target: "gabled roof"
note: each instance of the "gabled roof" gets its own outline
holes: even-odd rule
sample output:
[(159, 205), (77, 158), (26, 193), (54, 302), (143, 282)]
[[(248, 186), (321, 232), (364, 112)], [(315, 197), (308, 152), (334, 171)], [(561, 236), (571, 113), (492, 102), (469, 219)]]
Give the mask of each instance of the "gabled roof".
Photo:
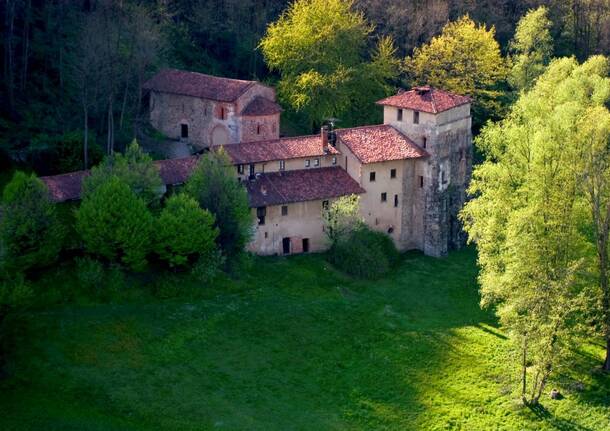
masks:
[(336, 132), (339, 141), (348, 147), (361, 163), (373, 163), (396, 160), (410, 159), (424, 157), (428, 156), (428, 153), (391, 125), (379, 125), (367, 126), (345, 129), (338, 129)]
[[(77, 200), (81, 198), (82, 183), (85, 177), (89, 175), (91, 171), (79, 171), (40, 178), (47, 186), (52, 200), (56, 202), (63, 202), (71, 200)], [(165, 185), (171, 185), (184, 184), (194, 169), (198, 160), (197, 156), (184, 157), (186, 158), (161, 160), (153, 162), (158, 169), (161, 179)]]
[(275, 140), (237, 144), (230, 144), (223, 147), (235, 165), (236, 164), (245, 164), (288, 159), (308, 157), (318, 157), (328, 154), (338, 154), (339, 152), (333, 146), (327, 146), (326, 150), (323, 148), (321, 135), (315, 135), (303, 136), (284, 138)]
[(258, 207), (333, 198), (347, 195), (364, 193), (365, 191), (346, 171), (339, 167), (326, 167), (322, 168), (266, 173), (258, 174), (257, 179), (246, 183), (249, 197), (249, 203), (251, 207)]
[(233, 102), (249, 88), (257, 83), (254, 81), (240, 80), (220, 77), (194, 72), (171, 69), (163, 69), (143, 84), (143, 89), (207, 99), (223, 102)]
[(415, 87), (408, 91), (402, 91), (397, 94), (378, 101), (377, 104), (384, 105), (436, 114), (456, 107), (462, 105), (473, 102), (470, 97), (456, 94), (427, 86)]
[(281, 107), (275, 102), (260, 96), (257, 96), (244, 108), (240, 114), (242, 116), (260, 116), (277, 114), (282, 112)]

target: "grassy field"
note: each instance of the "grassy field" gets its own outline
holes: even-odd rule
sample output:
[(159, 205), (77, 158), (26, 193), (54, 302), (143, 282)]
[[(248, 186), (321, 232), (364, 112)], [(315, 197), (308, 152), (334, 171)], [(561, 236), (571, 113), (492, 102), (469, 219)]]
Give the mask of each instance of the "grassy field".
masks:
[[(586, 346), (576, 353), (573, 366), (550, 384), (561, 389), (566, 398), (557, 401), (543, 400), (544, 407), (534, 411), (520, 407), (509, 393), (511, 387), (507, 341), (495, 325), (492, 313), (479, 309), (474, 251), (468, 249), (441, 260), (408, 253), (393, 276), (376, 282), (356, 282), (337, 273), (319, 256), (256, 259), (253, 268), (239, 280), (223, 280), (212, 287), (203, 287), (181, 299), (159, 300), (137, 291), (120, 303), (107, 304), (74, 300), (71, 304), (30, 311), (9, 321), (6, 330), (13, 353), (10, 360), (11, 378), (0, 381), (0, 430), (359, 430), (610, 430), (610, 378), (596, 371), (602, 356), (601, 348)], [(585, 389), (577, 390), (574, 382), (582, 382)]]

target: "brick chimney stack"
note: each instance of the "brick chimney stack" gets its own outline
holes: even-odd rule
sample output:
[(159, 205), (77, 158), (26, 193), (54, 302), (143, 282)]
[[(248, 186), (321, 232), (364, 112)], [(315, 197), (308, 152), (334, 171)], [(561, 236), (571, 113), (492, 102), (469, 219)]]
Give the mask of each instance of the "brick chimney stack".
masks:
[(321, 138), (322, 148), (325, 152), (327, 150), (328, 146), (328, 127), (329, 126), (325, 125), (321, 127)]

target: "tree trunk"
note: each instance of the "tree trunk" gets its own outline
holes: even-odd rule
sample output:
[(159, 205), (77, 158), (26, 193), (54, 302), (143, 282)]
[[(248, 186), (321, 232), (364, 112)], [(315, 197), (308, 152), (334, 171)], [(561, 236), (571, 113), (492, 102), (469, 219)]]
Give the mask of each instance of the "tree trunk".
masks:
[(525, 334), (524, 337), (523, 344), (522, 367), (522, 390), (521, 395), (523, 403), (527, 404), (526, 396), (527, 386), (527, 339)]
[(610, 372), (610, 337), (607, 337), (606, 342), (606, 357), (605, 362), (603, 368), (606, 371)]

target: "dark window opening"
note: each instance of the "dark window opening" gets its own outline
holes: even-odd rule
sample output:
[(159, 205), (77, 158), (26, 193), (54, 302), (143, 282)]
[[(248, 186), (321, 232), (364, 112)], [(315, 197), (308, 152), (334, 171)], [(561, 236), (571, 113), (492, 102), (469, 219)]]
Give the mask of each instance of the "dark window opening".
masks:
[(258, 136), (260, 133), (261, 128), (260, 125), (257, 125), (257, 130), (256, 132)]
[(376, 177), (376, 173), (371, 171), (369, 176), (370, 182), (375, 182)]
[(402, 121), (403, 119), (403, 111), (402, 109), (398, 109), (397, 112), (397, 121)]
[(314, 161), (314, 166), (317, 166), (315, 167), (319, 166), (320, 162), (320, 159), (318, 158), (317, 157)]
[(309, 239), (307, 238), (303, 238), (302, 241), (302, 249), (304, 253), (310, 252), (309, 251)]
[(398, 207), (398, 196), (396, 193), (394, 196), (394, 207)]
[(419, 124), (419, 111), (414, 111), (413, 116), (413, 123), (415, 124)]
[(323, 202), (322, 200), (322, 207), (324, 210), (328, 210), (329, 206), (329, 202), (328, 200), (324, 200)]
[(285, 205), (281, 207), (281, 215), (283, 216), (287, 216), (288, 214), (288, 206)]
[(442, 171), (441, 174), (441, 178), (442, 184), (446, 184), (447, 182), (446, 174), (445, 171)]
[(238, 166), (237, 164), (237, 170), (238, 174), (243, 174), (244, 172), (244, 166), (243, 164), (239, 164)]
[(396, 178), (396, 169), (391, 169), (390, 173), (390, 177), (392, 178)]
[(381, 202), (386, 202), (387, 200), (387, 194), (388, 193), (384, 192), (382, 193), (381, 194)]
[(420, 189), (421, 188), (423, 188), (424, 184), (424, 178), (423, 176), (419, 176)]
[(255, 164), (250, 164), (249, 167), (249, 175), (250, 179), (254, 179), (255, 175)]
[(264, 232), (264, 238), (267, 239), (268, 237), (268, 232)]
[(427, 144), (427, 138), (425, 137), (423, 137), (423, 148), (426, 148)]
[(260, 225), (264, 225), (265, 223), (266, 211), (266, 207), (257, 207), (257, 212), (258, 224)]
[(336, 165), (337, 161), (337, 158), (336, 157), (332, 157), (332, 165)]
[(225, 120), (225, 111), (224, 107), (221, 107), (220, 110), (220, 118), (221, 120)]
[(305, 162), (305, 167), (310, 167), (310, 161), (308, 158)]
[(289, 254), (290, 252), (290, 243), (291, 241), (289, 237), (284, 237), (282, 240), (282, 244), (283, 254)]
[(181, 138), (188, 138), (188, 125), (186, 124), (181, 124)]
[(388, 234), (392, 234), (394, 231), (394, 227), (390, 226), (387, 231)]

